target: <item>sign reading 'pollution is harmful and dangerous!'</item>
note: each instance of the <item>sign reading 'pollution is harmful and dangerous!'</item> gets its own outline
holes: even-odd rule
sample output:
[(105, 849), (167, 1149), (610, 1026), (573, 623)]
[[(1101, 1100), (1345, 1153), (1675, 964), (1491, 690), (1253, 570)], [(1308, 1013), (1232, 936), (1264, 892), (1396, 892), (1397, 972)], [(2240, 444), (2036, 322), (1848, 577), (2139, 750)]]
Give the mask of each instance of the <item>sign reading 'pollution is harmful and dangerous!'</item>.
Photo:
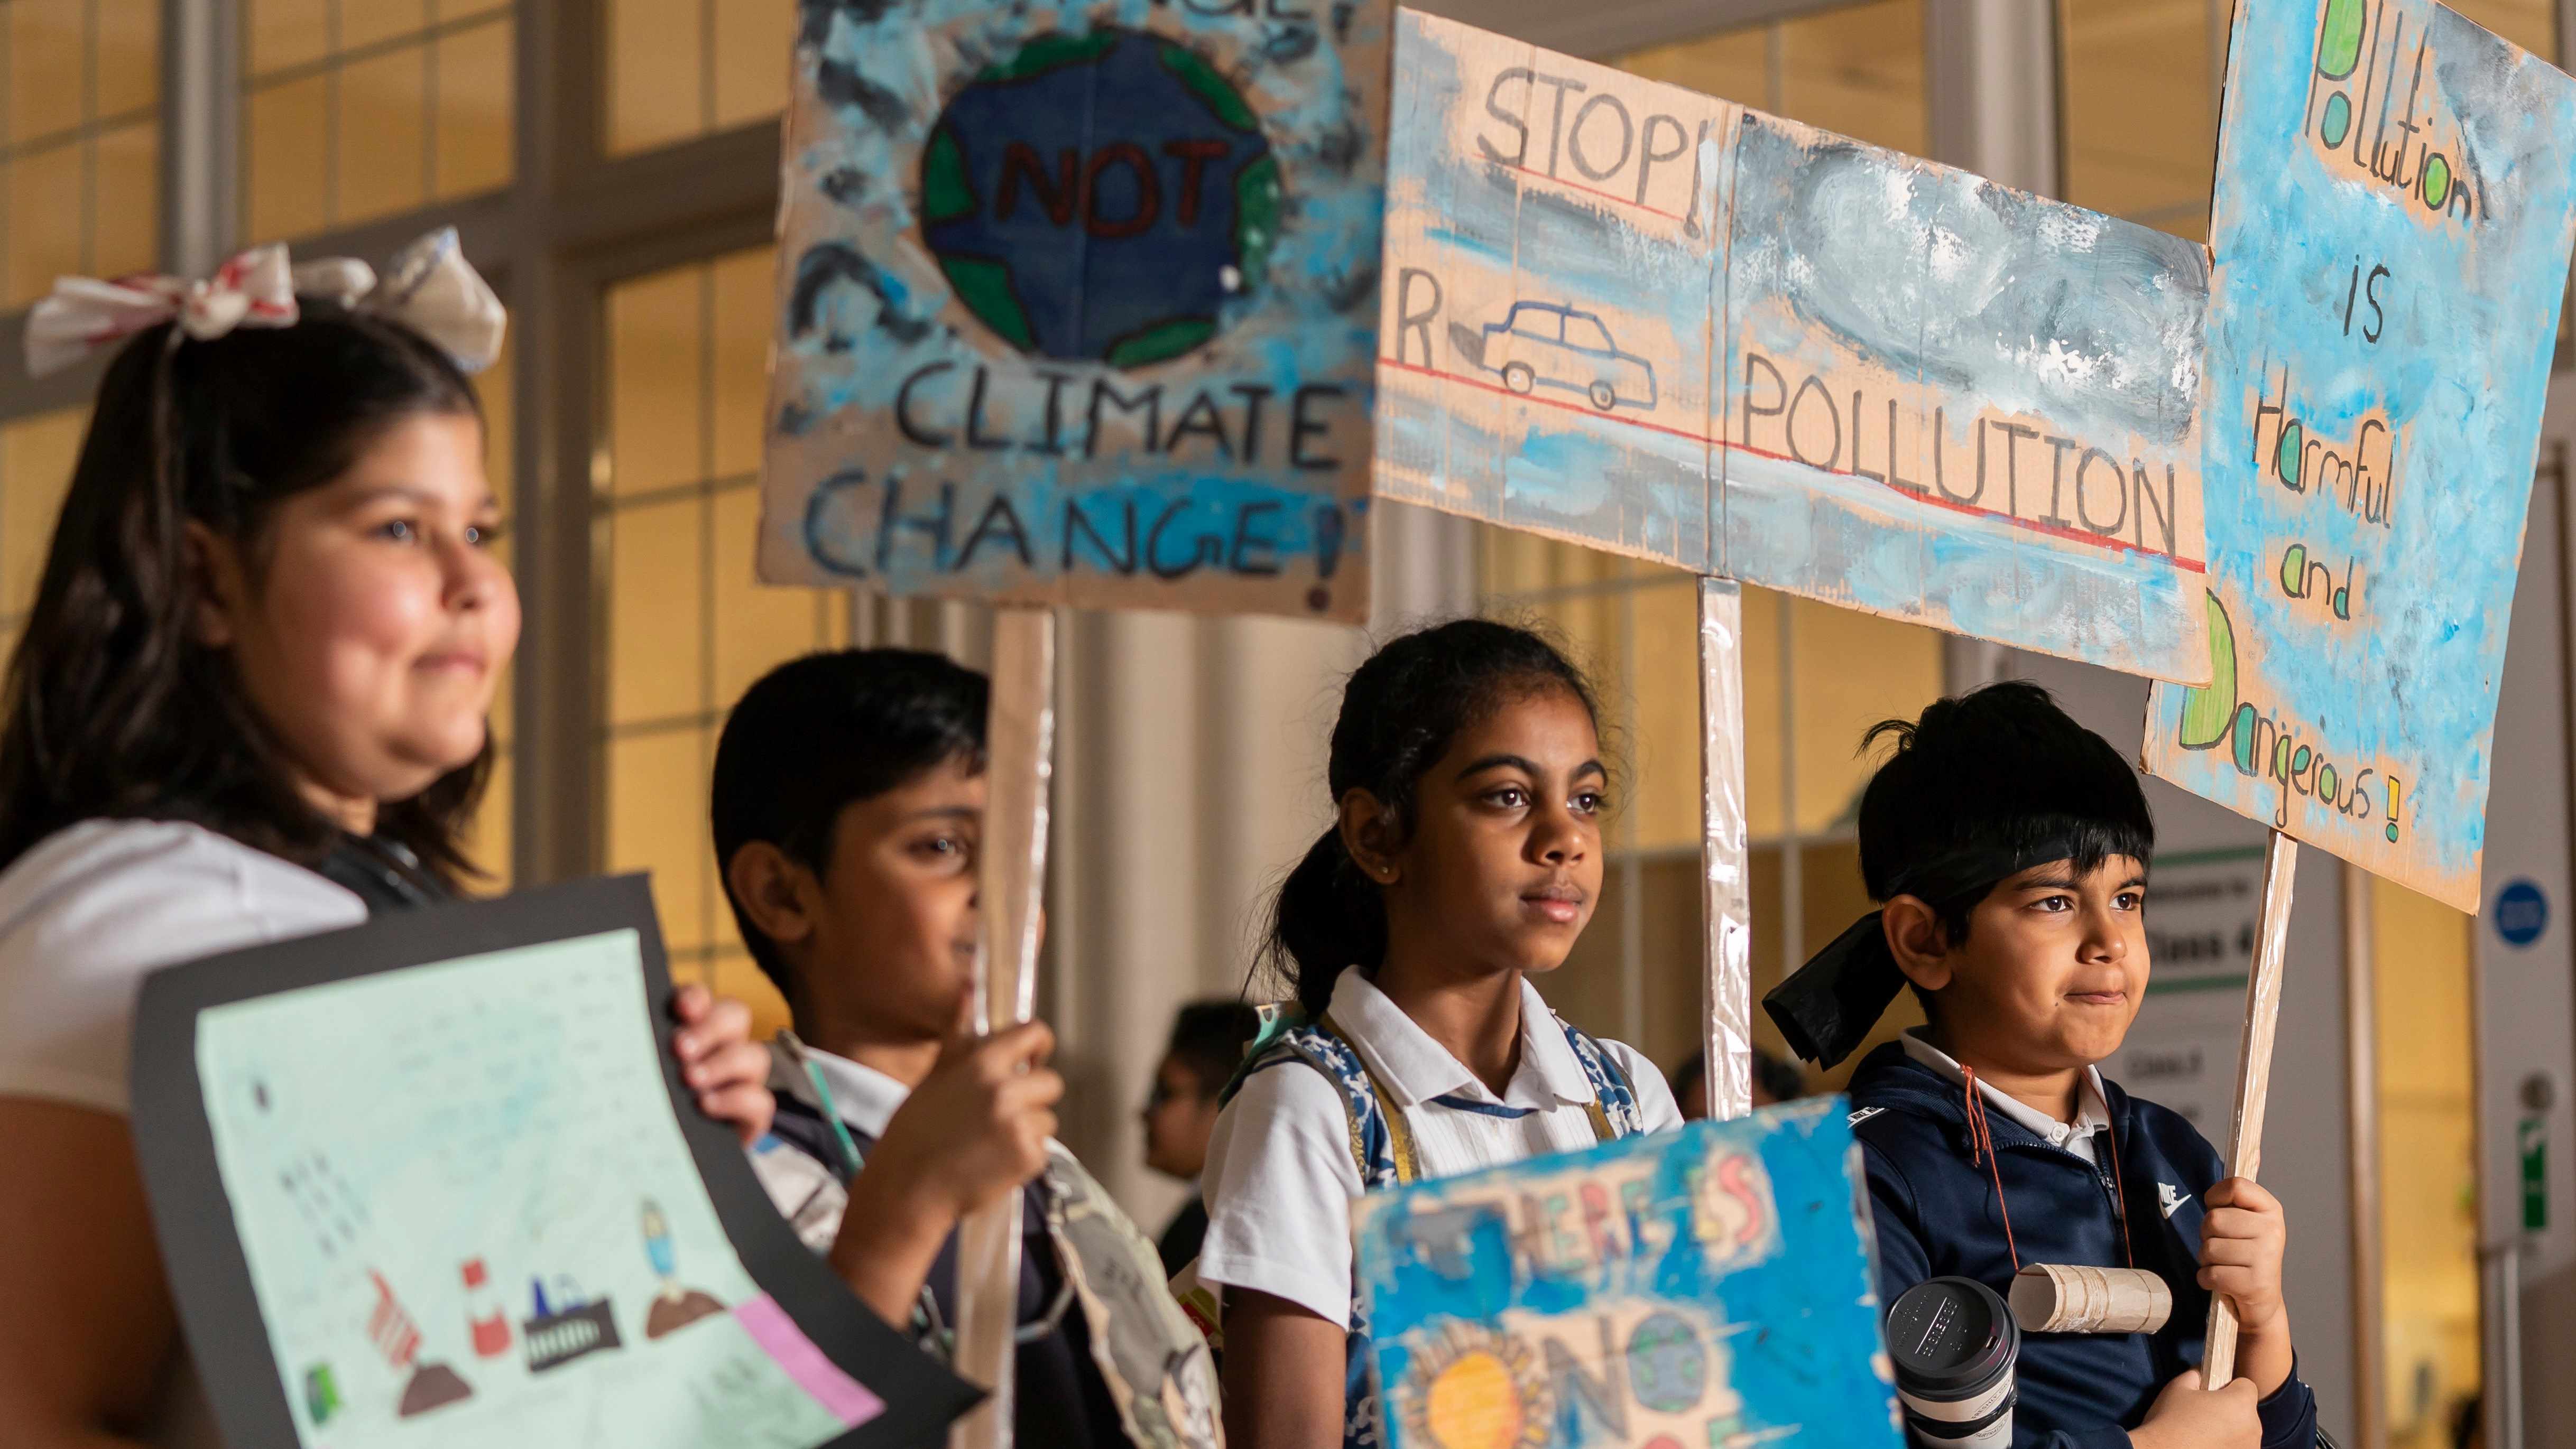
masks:
[(2215, 252), (2204, 419), (2212, 684), (2154, 690), (2144, 756), (2153, 773), (2463, 910), (2476, 911), (2499, 679), (2554, 337), (2576, 221), (2576, 80), (2427, 0), (2239, 4), (2232, 38), (2212, 228)]
[(769, 583), (856, 583), (899, 594), (950, 594), (997, 601), (1365, 618), (1368, 480), (1388, 74), (1385, 6), (918, 3), (804, 6), (789, 121), (760, 569)]

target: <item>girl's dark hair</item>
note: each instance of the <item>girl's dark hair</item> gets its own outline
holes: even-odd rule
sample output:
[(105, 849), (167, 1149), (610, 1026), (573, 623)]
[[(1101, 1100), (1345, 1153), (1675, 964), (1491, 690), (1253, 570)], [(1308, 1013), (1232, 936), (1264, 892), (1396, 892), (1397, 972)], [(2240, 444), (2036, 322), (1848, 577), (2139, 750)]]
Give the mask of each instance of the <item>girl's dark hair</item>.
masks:
[[(1366, 790), (1385, 806), (1399, 831), (1409, 833), (1416, 785), (1462, 731), (1514, 697), (1560, 689), (1572, 694), (1598, 725), (1596, 698), (1581, 671), (1547, 640), (1527, 629), (1483, 619), (1462, 619), (1408, 633), (1389, 642), (1350, 675), (1331, 739), (1326, 781), (1335, 805), (1353, 790)], [(1357, 869), (1335, 824), (1327, 828), (1283, 882), (1276, 897), (1265, 955), (1272, 970), (1293, 987), (1301, 1009), (1319, 1016), (1329, 1004), (1337, 977), (1345, 967), (1377, 968), (1387, 945), (1387, 924), (1380, 887)]]
[[(47, 554), (36, 601), (7, 673), (0, 738), (0, 869), (55, 832), (89, 818), (183, 819), (297, 863), (316, 864), (337, 840), (336, 827), (297, 793), (275, 735), (239, 687), (230, 653), (198, 642), (193, 620), (200, 588), (186, 548), (186, 524), (197, 523), (236, 545), (258, 578), (268, 526), (283, 500), (333, 481), (394, 423), (417, 414), (480, 414), (470, 381), (442, 351), (409, 328), (317, 298), (301, 298), (297, 324), (175, 344), (170, 323), (137, 334), (110, 362)], [(381, 808), (377, 835), (405, 846), (449, 884), (473, 872), (459, 839), (489, 772), (489, 739), (482, 754), (412, 798)]]

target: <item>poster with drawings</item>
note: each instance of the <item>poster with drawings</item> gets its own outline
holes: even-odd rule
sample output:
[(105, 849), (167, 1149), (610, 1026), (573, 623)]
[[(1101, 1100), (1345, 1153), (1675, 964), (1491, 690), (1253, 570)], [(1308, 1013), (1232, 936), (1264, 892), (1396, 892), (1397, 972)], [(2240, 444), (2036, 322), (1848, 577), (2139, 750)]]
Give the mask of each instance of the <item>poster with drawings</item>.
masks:
[[(668, 992), (640, 883), (573, 890), (644, 902), (640, 920), (559, 932), (521, 902), (461, 906), (166, 972), (147, 987), (144, 1032), (185, 1031), (179, 1050), (138, 1055), (137, 1116), (163, 1237), (213, 1189), (247, 1294), (206, 1291), (208, 1243), (168, 1244), (193, 1344), (233, 1442), (358, 1449), (514, 1444), (805, 1449), (839, 1443), (906, 1442), (972, 1396), (863, 1311), (800, 1323), (839, 1289), (801, 1247), (782, 1255), (763, 1225), (795, 1243), (765, 1204), (729, 1136), (671, 1090), (665, 1048)], [(286, 953), (314, 959), (359, 969), (184, 1009), (173, 994), (276, 971)], [(262, 1328), (257, 1385), (219, 1377), (207, 1342)], [(771, 1271), (800, 1278), (787, 1302), (752, 1268), (737, 1233), (759, 1240)], [(205, 1162), (188, 1171), (170, 1160), (171, 1139), (202, 1123)], [(421, 956), (420, 936), (461, 932), (491, 947)], [(414, 959), (394, 970), (358, 966), (400, 941)], [(495, 911), (538, 924), (538, 930), (492, 930)], [(736, 1208), (731, 1221), (713, 1191), (729, 1175)], [(192, 1120), (170, 1104), (184, 1094), (202, 1113)], [(256, 1432), (238, 1417), (259, 1406)]]

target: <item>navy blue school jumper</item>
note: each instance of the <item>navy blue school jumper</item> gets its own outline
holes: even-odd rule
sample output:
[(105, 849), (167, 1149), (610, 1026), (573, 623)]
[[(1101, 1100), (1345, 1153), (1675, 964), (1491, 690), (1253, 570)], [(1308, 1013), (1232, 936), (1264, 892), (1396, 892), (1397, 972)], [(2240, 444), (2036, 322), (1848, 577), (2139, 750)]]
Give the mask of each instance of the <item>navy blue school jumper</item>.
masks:
[[(2013, 1449), (2123, 1449), (2164, 1386), (2179, 1372), (2200, 1365), (2210, 1295), (2196, 1284), (2205, 1193), (2225, 1176), (2218, 1153), (2183, 1117), (2102, 1081), (2114, 1140), (2094, 1140), (2100, 1165), (2046, 1142), (2001, 1111), (1983, 1113), (1993, 1146), (1992, 1170), (1972, 1151), (1965, 1089), (1890, 1043), (1864, 1058), (1849, 1087), (1854, 1133), (1862, 1144), (1876, 1234), (1882, 1303), (1932, 1277), (1965, 1276), (2007, 1295), (2019, 1263), (2123, 1266), (2123, 1211), (2136, 1266), (2162, 1275), (2174, 1294), (2171, 1318), (2156, 1334), (2025, 1334), (2018, 1364)], [(2316, 1439), (2315, 1397), (2294, 1371), (2260, 1406), (2264, 1449), (2307, 1449)]]

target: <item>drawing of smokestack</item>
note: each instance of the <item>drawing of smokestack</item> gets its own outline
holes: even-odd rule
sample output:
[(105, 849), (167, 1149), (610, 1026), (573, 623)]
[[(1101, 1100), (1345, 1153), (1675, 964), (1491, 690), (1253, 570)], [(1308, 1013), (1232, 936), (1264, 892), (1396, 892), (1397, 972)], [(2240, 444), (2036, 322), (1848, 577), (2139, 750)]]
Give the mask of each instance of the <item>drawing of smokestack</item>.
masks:
[(397, 1409), (398, 1417), (409, 1418), (471, 1397), (472, 1390), (460, 1376), (442, 1363), (417, 1363), (422, 1338), (409, 1312), (402, 1306), (382, 1274), (370, 1268), (369, 1275), (378, 1297), (368, 1319), (368, 1336), (395, 1373), (412, 1370)]

